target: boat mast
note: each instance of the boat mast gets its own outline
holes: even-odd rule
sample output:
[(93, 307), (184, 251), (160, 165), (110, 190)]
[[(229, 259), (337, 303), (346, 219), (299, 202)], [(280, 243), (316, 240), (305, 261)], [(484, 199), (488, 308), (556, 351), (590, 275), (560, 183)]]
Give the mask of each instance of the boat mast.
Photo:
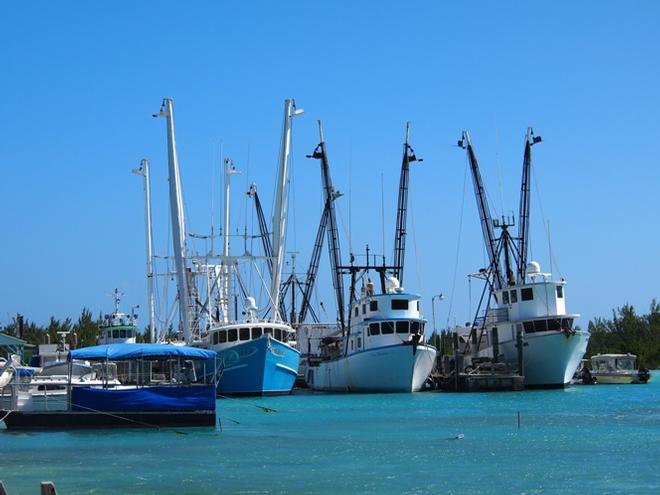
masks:
[(302, 302), (298, 318), (298, 323), (303, 323), (306, 317), (308, 312), (312, 312), (312, 317), (316, 322), (317, 319), (311, 307), (311, 297), (318, 271), (323, 244), (323, 240), (326, 234), (329, 212), (329, 207), (327, 204), (324, 208), (318, 229), (312, 254), (306, 275), (303, 289)]
[(280, 313), (280, 288), (284, 258), (287, 212), (287, 207), (289, 176), (289, 167), (291, 144), (292, 118), (303, 113), (303, 109), (296, 109), (294, 99), (286, 99), (284, 106), (284, 118), (278, 173), (276, 185), (275, 200), (273, 215), (273, 259), (274, 263), (271, 282), (271, 293), (273, 305), (273, 317), (280, 321), (283, 317)]
[(179, 304), (180, 324), (182, 328), (184, 340), (188, 344), (191, 340), (191, 333), (189, 309), (189, 288), (185, 258), (186, 254), (186, 239), (185, 220), (183, 206), (181, 182), (176, 144), (173, 111), (173, 98), (164, 98), (158, 117), (166, 117), (167, 123), (169, 184), (170, 208), (172, 221), (174, 254), (176, 271), (178, 300)]
[(230, 293), (230, 269), (228, 263), (228, 259), (230, 252), (230, 184), (231, 176), (240, 173), (235, 167), (231, 158), (224, 159), (225, 168), (224, 183), (225, 187), (224, 196), (224, 214), (223, 237), (223, 250), (222, 279), (220, 301), (222, 309), (222, 314), (223, 324), (229, 324)]
[(406, 122), (406, 139), (404, 145), (404, 149), (401, 170), (399, 189), (397, 212), (396, 226), (394, 246), (394, 261), (393, 266), (395, 267), (393, 275), (397, 278), (401, 285), (403, 285), (403, 278), (405, 255), (408, 194), (409, 186), (409, 166), (411, 162), (418, 161), (422, 162), (422, 159), (417, 159), (412, 148), (409, 143), (410, 131), (410, 122)]
[(518, 250), (519, 254), (518, 275), (518, 282), (524, 284), (526, 273), (529, 239), (530, 207), (530, 193), (531, 179), (530, 175), (532, 162), (531, 149), (533, 145), (542, 141), (541, 136), (535, 136), (532, 128), (528, 127), (526, 136), (524, 154), (519, 212), (519, 217)]
[(341, 255), (338, 233), (334, 200), (340, 195), (333, 188), (323, 134), (322, 124), (320, 120), (318, 122), (320, 141), (312, 154), (307, 157), (321, 160), (322, 183), (323, 181), (325, 207), (328, 208), (328, 215), (327, 220), (328, 224), (327, 233), (331, 268), (333, 279), (333, 285), (336, 294), (338, 314), (338, 319), (343, 331), (345, 324), (344, 291), (342, 273), (340, 265)]
[(256, 184), (252, 183), (249, 188), (248, 192), (245, 194), (254, 199), (255, 209), (258, 221), (260, 234), (262, 241), (263, 253), (265, 257), (269, 258), (267, 266), (272, 279), (272, 273), (273, 265), (272, 261), (273, 253), (273, 249), (267, 223), (258, 194)]
[(494, 234), (493, 224), (490, 211), (487, 200), (485, 187), (480, 172), (477, 160), (468, 131), (463, 131), (462, 137), (458, 142), (458, 146), (466, 150), (470, 165), (476, 199), (480, 217), (485, 244), (493, 274), (493, 285), (495, 290), (500, 290), (503, 286), (503, 278), (497, 257), (497, 241)]
[(153, 286), (154, 273), (153, 270), (153, 234), (152, 229), (151, 206), (150, 177), (150, 162), (146, 159), (142, 159), (140, 163), (140, 167), (132, 170), (133, 174), (140, 176), (144, 178), (146, 239), (147, 255), (146, 265), (147, 275), (147, 289), (149, 316), (150, 342), (155, 342), (155, 338), (157, 333), (155, 327), (155, 306)]

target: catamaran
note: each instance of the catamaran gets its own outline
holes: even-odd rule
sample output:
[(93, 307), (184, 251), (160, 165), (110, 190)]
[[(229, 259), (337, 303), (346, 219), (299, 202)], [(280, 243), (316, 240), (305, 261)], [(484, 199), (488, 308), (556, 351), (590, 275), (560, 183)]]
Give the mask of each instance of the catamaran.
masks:
[[(552, 280), (551, 273), (543, 273), (536, 261), (528, 262), (530, 215), (530, 198), (532, 146), (542, 141), (529, 127), (526, 135), (517, 238), (512, 237), (509, 229), (514, 223), (512, 219), (493, 220), (488, 205), (485, 189), (469, 133), (464, 132), (458, 144), (467, 151), (486, 249), (490, 264), (481, 273), (488, 296), (485, 313), (476, 318), (470, 330), (474, 355), (492, 357), (522, 371), (525, 387), (563, 387), (569, 384), (586, 351), (590, 332), (575, 327), (575, 321), (580, 315), (566, 311), (566, 283), (564, 279)], [(495, 235), (495, 228), (501, 231), (498, 239)]]

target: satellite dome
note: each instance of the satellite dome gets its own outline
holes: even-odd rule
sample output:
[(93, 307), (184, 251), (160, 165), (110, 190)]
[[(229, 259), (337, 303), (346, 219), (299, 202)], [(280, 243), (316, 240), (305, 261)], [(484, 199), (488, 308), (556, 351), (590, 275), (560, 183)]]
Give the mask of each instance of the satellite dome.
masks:
[(257, 311), (256, 301), (254, 297), (247, 297), (244, 304), (247, 311)]
[(396, 277), (392, 276), (388, 276), (387, 278), (386, 276), (385, 282), (386, 292), (396, 292), (400, 290), (400, 285), (399, 281)]
[(526, 271), (528, 275), (535, 275), (540, 274), (541, 271), (539, 262), (534, 261), (532, 261), (527, 264)]

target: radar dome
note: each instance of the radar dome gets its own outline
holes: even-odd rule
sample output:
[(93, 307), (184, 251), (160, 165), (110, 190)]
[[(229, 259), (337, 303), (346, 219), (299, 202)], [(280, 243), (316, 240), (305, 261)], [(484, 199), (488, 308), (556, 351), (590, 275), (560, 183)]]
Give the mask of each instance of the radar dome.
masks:
[(257, 311), (256, 301), (254, 297), (247, 297), (245, 301), (245, 309), (248, 311)]
[(399, 281), (396, 277), (392, 276), (388, 276), (387, 278), (386, 276), (385, 282), (386, 292), (396, 292), (400, 290), (400, 285)]
[(540, 274), (541, 271), (539, 262), (534, 261), (532, 261), (527, 264), (526, 270), (528, 276)]

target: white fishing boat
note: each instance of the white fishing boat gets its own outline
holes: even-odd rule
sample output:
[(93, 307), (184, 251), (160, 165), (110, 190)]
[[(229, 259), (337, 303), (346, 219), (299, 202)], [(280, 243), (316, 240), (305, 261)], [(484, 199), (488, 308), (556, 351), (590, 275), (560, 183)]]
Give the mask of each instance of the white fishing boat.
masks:
[(120, 311), (121, 294), (116, 287), (113, 293), (114, 303), (114, 309), (113, 313), (104, 315), (102, 322), (99, 326), (99, 335), (97, 339), (97, 344), (113, 344), (124, 343), (131, 344), (136, 343), (136, 338), (138, 329), (137, 324), (137, 316), (133, 310), (130, 315)]
[(637, 364), (637, 356), (633, 354), (628, 353), (626, 354), (598, 354), (591, 357), (591, 375), (596, 379), (598, 384), (640, 384), (647, 383), (650, 379), (650, 374), (648, 370), (639, 368)]
[[(486, 349), (514, 368), (522, 364), (522, 372), (526, 387), (562, 387), (569, 384), (586, 351), (590, 333), (575, 328), (575, 321), (580, 315), (566, 311), (565, 291), (566, 281), (552, 281), (549, 273), (541, 273), (538, 263), (532, 262), (528, 264), (525, 283), (509, 285), (494, 291), (495, 307), (488, 310), (483, 322), (477, 322), (478, 326), (483, 325), (487, 330), (484, 335)], [(518, 335), (520, 334), (522, 349), (519, 354)]]
[[(589, 333), (576, 327), (575, 321), (580, 315), (566, 311), (566, 283), (564, 279), (552, 280), (550, 273), (542, 273), (537, 262), (528, 262), (530, 217), (531, 147), (542, 140), (529, 128), (526, 134), (517, 238), (511, 235), (508, 228), (514, 225), (513, 219), (492, 220), (488, 205), (485, 189), (469, 134), (465, 131), (458, 144), (467, 151), (485, 244), (490, 264), (479, 273), (486, 282), (484, 289), (488, 294), (486, 309), (483, 315), (473, 323), (471, 340), (473, 355), (488, 356), (497, 361), (503, 361), (512, 368), (517, 368), (524, 376), (525, 387), (562, 387), (569, 384), (587, 348)], [(500, 230), (500, 238), (495, 238), (495, 228)]]
[[(407, 125), (400, 179), (394, 249), (394, 262), (391, 266), (379, 265), (371, 262), (368, 246), (366, 255), (367, 265), (359, 266), (353, 263), (355, 257), (351, 254), (351, 266), (341, 266), (334, 202), (339, 195), (332, 186), (322, 129), (319, 121), (320, 143), (310, 157), (320, 159), (325, 197), (325, 205), (316, 245), (320, 249), (323, 229), (327, 226), (333, 284), (336, 293), (338, 314), (338, 331), (327, 336), (327, 329), (333, 325), (310, 326), (304, 340), (307, 348), (304, 358), (306, 370), (305, 379), (307, 386), (316, 390), (340, 392), (411, 392), (421, 390), (435, 363), (436, 349), (424, 343), (424, 330), (425, 322), (420, 313), (420, 296), (404, 291), (400, 284), (403, 276), (405, 245), (405, 236), (410, 163), (418, 160), (409, 144), (409, 125)], [(350, 298), (347, 319), (345, 315), (342, 276), (351, 274)], [(313, 258), (308, 273), (304, 302), (308, 302), (318, 261)], [(380, 292), (376, 293), (374, 285), (369, 279), (370, 272), (376, 272), (380, 281)], [(319, 341), (313, 342), (312, 335), (316, 329), (324, 335)], [(362, 283), (359, 296), (355, 293), (358, 282)]]
[(420, 296), (405, 292), (391, 276), (386, 282), (385, 290), (380, 294), (375, 294), (373, 284), (368, 282), (362, 292), (361, 297), (352, 303), (348, 330), (321, 339), (319, 347), (320, 354), (316, 357), (310, 356), (307, 371), (306, 382), (309, 387), (316, 390), (340, 392), (412, 392), (421, 390), (435, 363), (436, 349), (424, 343), (424, 332), (425, 322), (420, 313)]

